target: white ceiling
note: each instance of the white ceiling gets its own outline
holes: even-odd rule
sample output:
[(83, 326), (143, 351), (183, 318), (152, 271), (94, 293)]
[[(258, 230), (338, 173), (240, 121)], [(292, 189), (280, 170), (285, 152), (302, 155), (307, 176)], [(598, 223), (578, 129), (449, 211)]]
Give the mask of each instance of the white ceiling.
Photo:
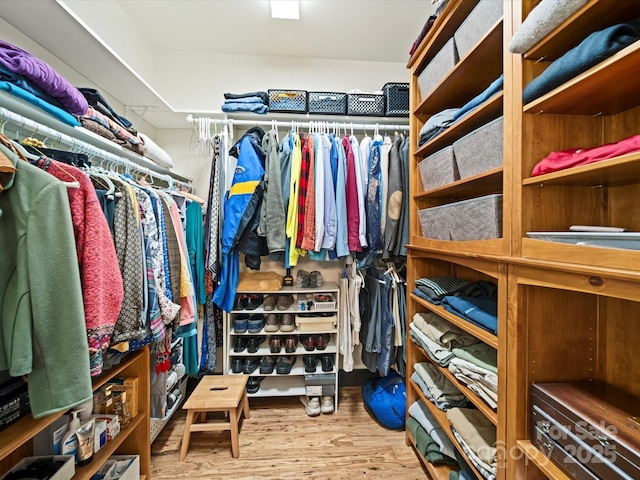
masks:
[[(362, 68), (361, 77), (388, 70), (404, 75), (409, 49), (433, 9), (430, 0), (300, 0), (300, 21), (271, 19), (269, 1), (263, 0), (1, 0), (0, 16), (105, 92), (125, 105), (152, 105), (144, 119), (157, 128), (185, 128), (185, 112), (198, 113), (197, 104), (205, 112), (218, 113), (223, 91), (241, 92), (253, 86), (240, 59), (251, 62), (260, 57), (270, 58), (253, 76), (258, 89), (275, 88), (303, 88), (320, 90), (321, 82), (308, 87), (277, 83), (283, 78), (269, 75), (276, 71), (274, 64), (286, 69), (288, 59), (296, 59), (298, 82), (306, 67), (317, 73), (326, 68), (327, 88), (339, 86), (335, 77), (350, 75), (352, 84), (359, 72), (349, 71), (352, 64)], [(194, 80), (203, 76), (215, 77), (215, 84)], [(386, 81), (405, 81), (389, 77)]]
[(277, 55), (299, 57), (396, 62), (406, 62), (410, 46), (433, 9), (429, 0), (300, 0), (300, 20), (271, 19), (269, 0), (186, 0), (178, 1), (118, 0), (119, 4), (156, 48), (196, 52), (235, 53), (242, 55)]

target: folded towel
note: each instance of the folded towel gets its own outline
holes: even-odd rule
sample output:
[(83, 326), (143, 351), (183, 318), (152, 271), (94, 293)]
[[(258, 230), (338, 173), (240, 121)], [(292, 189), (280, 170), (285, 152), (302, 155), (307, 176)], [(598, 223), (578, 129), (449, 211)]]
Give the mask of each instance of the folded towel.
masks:
[(10, 70), (21, 75), (48, 94), (57, 99), (68, 112), (75, 115), (82, 115), (86, 112), (88, 105), (86, 100), (76, 87), (72, 85), (55, 70), (45, 62), (16, 46), (0, 39), (0, 63)]
[(76, 118), (68, 112), (49, 103), (15, 84), (4, 81), (0, 81), (0, 90), (4, 90), (13, 95), (41, 108), (41, 109), (68, 125), (75, 126), (80, 126), (80, 124)]
[(257, 102), (253, 103), (224, 103), (221, 107), (222, 111), (228, 113), (243, 111), (247, 112), (251, 112), (261, 114), (265, 114), (269, 112), (269, 108), (265, 104)]
[(165, 150), (160, 147), (152, 140), (146, 135), (140, 132), (139, 137), (143, 140), (145, 149), (144, 152), (144, 156), (155, 163), (161, 166), (168, 168), (174, 168), (174, 163), (171, 157)]

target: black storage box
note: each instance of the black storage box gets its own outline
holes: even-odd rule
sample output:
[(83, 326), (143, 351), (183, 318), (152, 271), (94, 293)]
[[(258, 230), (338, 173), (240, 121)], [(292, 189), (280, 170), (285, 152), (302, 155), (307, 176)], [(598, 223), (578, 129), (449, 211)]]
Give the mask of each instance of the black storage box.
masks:
[(5, 429), (26, 415), (30, 413), (30, 407), (27, 383), (21, 378), (13, 378), (0, 384), (0, 431)]
[(383, 91), (385, 95), (385, 115), (388, 116), (400, 117), (409, 115), (409, 83), (386, 83), (383, 87)]
[(347, 111), (347, 93), (331, 92), (318, 92), (312, 91), (308, 93), (308, 113), (325, 114), (345, 115)]
[(348, 106), (347, 115), (364, 116), (384, 116), (385, 100), (384, 94), (354, 93), (348, 93)]
[[(531, 385), (531, 402), (532, 406), (530, 435), (533, 444), (562, 468), (578, 479), (604, 478), (609, 479), (640, 479), (640, 400), (612, 385), (596, 382), (576, 383), (544, 383)], [(572, 457), (559, 462), (557, 458)]]
[(307, 112), (307, 91), (297, 90), (290, 90), (268, 89), (269, 101), (269, 110), (272, 112), (282, 112), (305, 113)]

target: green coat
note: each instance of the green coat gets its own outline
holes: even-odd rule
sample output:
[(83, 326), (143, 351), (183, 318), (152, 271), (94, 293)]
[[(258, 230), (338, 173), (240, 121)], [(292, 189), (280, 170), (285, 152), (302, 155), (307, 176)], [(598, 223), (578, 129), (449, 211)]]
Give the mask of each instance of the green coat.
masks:
[(1, 143), (0, 150), (16, 165), (17, 171), (14, 175), (1, 176), (4, 189), (0, 195), (0, 370), (8, 370), (11, 376), (27, 375), (31, 408), (34, 418), (65, 410), (92, 398), (88, 347), (78, 264), (68, 197), (64, 184), (44, 171), (20, 159)]

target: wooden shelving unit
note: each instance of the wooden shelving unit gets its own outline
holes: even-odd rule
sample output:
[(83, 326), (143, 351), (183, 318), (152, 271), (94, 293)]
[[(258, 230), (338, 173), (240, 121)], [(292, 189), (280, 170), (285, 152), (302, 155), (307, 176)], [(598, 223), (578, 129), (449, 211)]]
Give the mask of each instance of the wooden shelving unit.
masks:
[[(111, 455), (116, 454), (140, 455), (140, 474), (150, 478), (150, 428), (149, 415), (150, 375), (149, 370), (150, 366), (148, 346), (138, 351), (130, 354), (119, 364), (93, 380), (93, 390), (97, 389), (113, 378), (126, 376), (138, 378), (139, 412), (137, 416), (131, 420), (129, 424), (122, 428), (119, 434), (94, 455), (92, 462), (83, 467), (76, 466), (76, 472), (73, 478), (81, 480), (89, 479)], [(22, 458), (32, 455), (32, 440), (37, 434), (64, 414), (60, 412), (35, 420), (30, 414), (2, 432), (0, 436), (0, 472), (4, 473)]]

